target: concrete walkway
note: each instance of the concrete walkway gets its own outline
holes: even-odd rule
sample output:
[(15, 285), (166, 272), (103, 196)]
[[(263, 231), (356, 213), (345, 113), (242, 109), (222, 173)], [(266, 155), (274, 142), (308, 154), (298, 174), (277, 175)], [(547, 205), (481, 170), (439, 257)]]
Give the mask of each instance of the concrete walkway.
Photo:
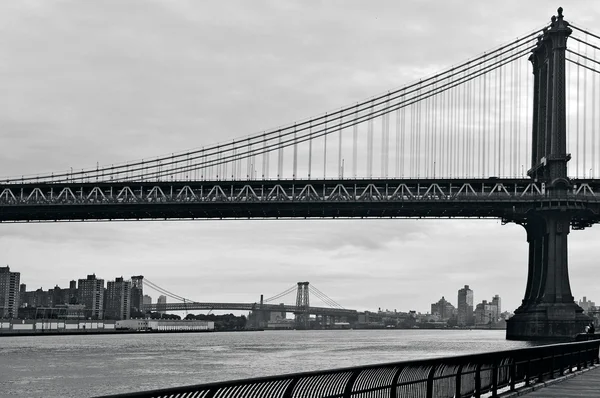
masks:
[(511, 397), (524, 395), (528, 398), (549, 398), (558, 397), (562, 398), (583, 397), (589, 398), (600, 397), (600, 366), (596, 365), (595, 367), (587, 369), (574, 375), (568, 375), (559, 379), (546, 382), (545, 385), (537, 385), (532, 388), (526, 388), (511, 395), (506, 395)]

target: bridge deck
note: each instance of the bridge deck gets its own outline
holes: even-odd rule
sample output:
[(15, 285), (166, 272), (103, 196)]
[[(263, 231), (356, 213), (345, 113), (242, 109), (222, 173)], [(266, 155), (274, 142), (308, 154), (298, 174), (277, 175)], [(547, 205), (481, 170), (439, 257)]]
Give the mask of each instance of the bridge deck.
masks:
[(563, 398), (580, 397), (596, 397), (600, 395), (600, 368), (596, 368), (589, 371), (571, 378), (562, 382), (551, 385), (540, 389), (526, 395), (526, 397), (542, 397), (546, 398), (557, 397)]

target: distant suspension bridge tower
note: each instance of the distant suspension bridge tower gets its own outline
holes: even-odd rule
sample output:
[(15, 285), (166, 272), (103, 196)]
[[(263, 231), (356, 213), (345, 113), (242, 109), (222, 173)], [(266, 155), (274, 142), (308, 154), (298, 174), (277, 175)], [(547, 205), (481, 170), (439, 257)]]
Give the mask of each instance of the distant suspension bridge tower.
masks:
[(309, 282), (297, 282), (297, 292), (296, 303), (297, 311), (293, 314), (295, 314), (295, 320), (296, 328), (303, 329), (308, 329), (310, 325), (309, 324), (309, 307), (310, 302), (309, 297)]

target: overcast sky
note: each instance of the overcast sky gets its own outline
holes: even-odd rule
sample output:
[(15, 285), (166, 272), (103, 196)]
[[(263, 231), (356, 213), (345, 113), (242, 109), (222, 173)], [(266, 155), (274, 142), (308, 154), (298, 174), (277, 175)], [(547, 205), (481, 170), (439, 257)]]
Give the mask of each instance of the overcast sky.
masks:
[[(457, 63), (546, 24), (562, 4), (566, 19), (592, 29), (600, 25), (600, 5), (594, 0), (565, 4), (542, 1), (258, 1), (80, 1), (0, 1), (0, 177), (114, 163), (184, 150), (236, 138), (353, 103)], [(68, 281), (94, 273), (107, 280), (141, 274), (176, 294), (200, 301), (257, 301), (261, 293), (270, 297), (305, 279), (347, 308), (414, 310), (425, 312), (443, 295), (456, 306), (457, 290), (467, 283), (473, 288), (476, 303), (500, 294), (504, 309), (512, 311), (520, 304), (526, 286), (527, 248), (524, 228), (489, 220), (324, 220), (254, 221), (227, 221), (0, 224), (0, 262), (19, 272), (28, 289), (68, 286)], [(574, 296), (600, 300), (598, 267), (600, 226), (570, 234), (570, 276)]]

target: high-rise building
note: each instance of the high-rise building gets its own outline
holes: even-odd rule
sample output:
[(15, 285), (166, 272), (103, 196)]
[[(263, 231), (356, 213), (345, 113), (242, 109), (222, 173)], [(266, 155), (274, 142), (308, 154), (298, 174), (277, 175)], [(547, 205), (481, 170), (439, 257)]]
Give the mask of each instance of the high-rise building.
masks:
[(143, 275), (133, 276), (131, 278), (132, 284), (131, 288), (131, 292), (130, 313), (135, 315), (133, 316), (140, 316), (143, 312)]
[(105, 300), (106, 306), (105, 319), (125, 320), (130, 318), (131, 286), (131, 281), (124, 281), (122, 276), (112, 281), (107, 282), (107, 286)]
[(495, 295), (490, 303), (484, 299), (481, 303), (477, 304), (474, 312), (475, 322), (476, 325), (481, 325), (496, 324), (500, 320), (501, 316), (501, 300), (499, 295)]
[(458, 301), (457, 305), (458, 309), (457, 318), (457, 322), (459, 326), (468, 326), (473, 325), (473, 291), (469, 287), (469, 285), (465, 285), (464, 288), (458, 290)]
[(0, 267), (0, 318), (17, 318), (18, 314), (20, 291), (20, 272), (11, 272), (9, 266), (4, 267)]
[(88, 275), (86, 279), (78, 279), (78, 303), (85, 305), (86, 315), (87, 316), (93, 319), (103, 319), (104, 297), (104, 280), (96, 278), (95, 274)]
[(152, 300), (151, 296), (147, 295), (144, 295), (143, 298), (143, 305), (150, 305), (152, 304)]
[(69, 304), (77, 304), (78, 302), (78, 298), (77, 283), (75, 280), (71, 280), (69, 284)]
[(456, 313), (456, 309), (452, 304), (445, 300), (443, 295), (442, 298), (436, 303), (431, 304), (431, 314), (438, 315), (441, 321), (445, 321), (449, 320)]
[(492, 299), (492, 303), (491, 301), (492, 306), (495, 306), (496, 313), (495, 314), (495, 321), (497, 321), (499, 319), (502, 312), (501, 309), (501, 299), (499, 295), (495, 295)]
[(595, 307), (595, 302), (591, 301), (588, 301), (586, 296), (584, 296), (583, 299), (578, 302), (578, 305), (583, 309), (585, 313), (587, 313)]
[(166, 296), (162, 295), (161, 294), (158, 298), (157, 303), (157, 312), (161, 314), (165, 314), (166, 312), (166, 308), (165, 308), (167, 301), (167, 300)]

